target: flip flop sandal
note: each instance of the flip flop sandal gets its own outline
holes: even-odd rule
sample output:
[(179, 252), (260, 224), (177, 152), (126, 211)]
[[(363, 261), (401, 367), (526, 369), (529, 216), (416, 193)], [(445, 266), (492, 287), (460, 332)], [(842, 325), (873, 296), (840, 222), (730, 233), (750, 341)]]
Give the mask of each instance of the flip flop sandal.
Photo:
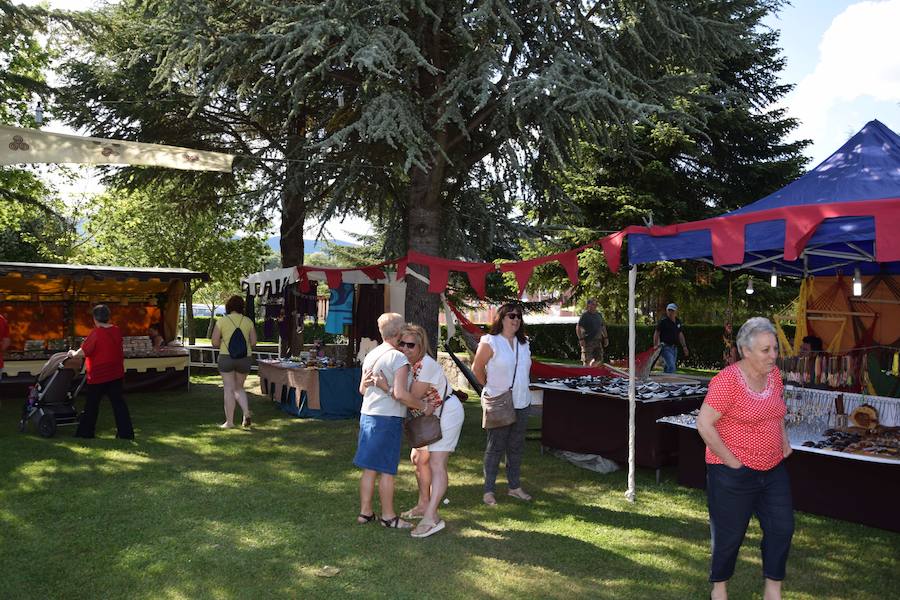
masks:
[(518, 489), (508, 491), (508, 495), (526, 502), (532, 500), (532, 497), (520, 488), (516, 488)]
[(436, 523), (420, 523), (411, 533), (411, 537), (418, 538), (424, 538), (434, 534), (445, 528), (445, 521), (441, 520)]
[(408, 529), (412, 528), (412, 524), (405, 521), (400, 518), (400, 516), (396, 516), (391, 519), (379, 519), (383, 527), (389, 528), (404, 529)]
[(375, 514), (367, 515), (360, 513), (358, 516), (358, 524), (362, 525), (367, 524), (375, 520), (376, 518)]
[(401, 513), (400, 517), (405, 520), (418, 519), (422, 519), (424, 516), (424, 514), (417, 514), (413, 513), (412, 509), (411, 509)]
[(491, 506), (495, 506), (497, 503), (494, 493), (489, 492), (484, 494), (483, 499), (484, 504)]

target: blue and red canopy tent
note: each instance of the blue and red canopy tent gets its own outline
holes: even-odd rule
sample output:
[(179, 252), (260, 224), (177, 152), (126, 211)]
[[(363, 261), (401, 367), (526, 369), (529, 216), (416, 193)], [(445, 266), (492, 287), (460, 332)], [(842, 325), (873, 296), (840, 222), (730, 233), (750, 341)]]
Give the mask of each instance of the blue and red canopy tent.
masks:
[[(719, 217), (667, 226), (630, 227), (602, 241), (608, 264), (613, 271), (618, 270), (622, 243), (627, 239), (629, 271), (629, 355), (632, 387), (634, 380), (634, 289), (638, 264), (669, 260), (691, 259), (710, 263), (727, 270), (748, 269), (791, 276), (830, 275), (859, 271), (863, 274), (900, 273), (900, 137), (881, 122), (873, 119), (826, 160), (790, 184), (755, 202)], [(634, 389), (630, 393), (630, 452), (634, 454)], [(633, 501), (635, 493), (633, 460), (629, 460), (629, 484), (626, 496)]]
[(752, 269), (784, 275), (835, 275), (858, 267), (865, 274), (900, 272), (900, 137), (879, 121), (873, 120), (818, 166), (785, 187), (749, 205), (715, 218), (663, 227), (631, 227), (625, 230), (628, 241), (628, 262), (632, 265), (665, 260), (690, 259), (705, 261), (727, 269)]

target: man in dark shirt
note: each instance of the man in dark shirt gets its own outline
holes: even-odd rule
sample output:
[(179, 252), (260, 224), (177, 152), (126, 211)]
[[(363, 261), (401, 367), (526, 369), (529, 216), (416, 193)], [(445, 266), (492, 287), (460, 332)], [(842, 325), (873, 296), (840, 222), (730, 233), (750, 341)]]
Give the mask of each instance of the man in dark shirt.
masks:
[(584, 366), (595, 366), (603, 363), (604, 355), (604, 347), (608, 345), (608, 335), (603, 316), (597, 311), (597, 302), (593, 299), (588, 299), (585, 310), (576, 326), (576, 333), (581, 350), (581, 359)]
[(655, 347), (662, 345), (661, 354), (664, 361), (664, 372), (673, 374), (676, 370), (678, 344), (682, 347), (685, 356), (689, 355), (682, 329), (682, 323), (677, 317), (678, 306), (674, 303), (669, 303), (666, 308), (666, 317), (660, 320), (654, 333), (653, 343)]

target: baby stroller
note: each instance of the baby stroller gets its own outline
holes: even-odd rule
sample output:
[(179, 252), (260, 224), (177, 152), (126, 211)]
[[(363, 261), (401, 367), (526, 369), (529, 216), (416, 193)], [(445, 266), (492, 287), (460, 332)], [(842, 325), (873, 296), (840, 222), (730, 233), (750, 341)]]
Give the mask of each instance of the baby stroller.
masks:
[(41, 369), (35, 385), (30, 388), (28, 397), (23, 407), (22, 419), (19, 424), (19, 432), (25, 432), (29, 420), (33, 421), (39, 434), (48, 438), (54, 435), (58, 426), (78, 424), (79, 416), (74, 404), (75, 398), (85, 383), (84, 360), (82, 356), (70, 357), (67, 352), (53, 354)]

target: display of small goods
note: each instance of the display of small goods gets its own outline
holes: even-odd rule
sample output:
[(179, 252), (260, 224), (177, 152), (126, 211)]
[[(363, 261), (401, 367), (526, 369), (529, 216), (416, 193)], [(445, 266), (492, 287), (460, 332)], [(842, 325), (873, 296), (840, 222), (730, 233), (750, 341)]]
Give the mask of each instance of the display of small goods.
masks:
[(123, 350), (125, 358), (132, 357), (140, 357), (153, 356), (155, 353), (153, 349), (152, 342), (148, 336), (145, 335), (141, 336), (127, 336), (123, 337)]
[[(541, 380), (542, 383), (563, 385), (571, 389), (599, 393), (626, 398), (628, 397), (628, 379), (623, 377), (587, 376), (568, 378), (554, 378)], [(636, 398), (640, 400), (650, 400), (672, 398), (687, 396), (705, 395), (708, 387), (699, 383), (668, 383), (649, 381), (641, 381), (636, 383), (635, 390)]]
[(39, 352), (44, 350), (46, 346), (46, 341), (42, 339), (30, 339), (25, 341), (24, 348), (24, 352)]
[(65, 351), (69, 349), (69, 343), (67, 339), (63, 338), (57, 339), (47, 339), (47, 350), (48, 350), (54, 353), (61, 352)]
[(900, 428), (885, 428), (879, 426), (872, 430), (868, 430), (856, 427), (851, 427), (846, 430), (834, 429), (827, 429), (824, 433), (824, 439), (817, 441), (805, 441), (802, 446), (838, 451), (900, 460)]
[(791, 357), (779, 357), (778, 365), (785, 382), (808, 387), (818, 387), (855, 392), (864, 389), (866, 372), (865, 367), (866, 355), (861, 353), (834, 355), (818, 352), (807, 355)]
[(282, 366), (290, 368), (341, 368), (345, 367), (344, 361), (334, 360), (324, 356), (320, 357), (310, 352), (303, 352), (298, 356), (293, 356), (287, 359), (281, 361)]

